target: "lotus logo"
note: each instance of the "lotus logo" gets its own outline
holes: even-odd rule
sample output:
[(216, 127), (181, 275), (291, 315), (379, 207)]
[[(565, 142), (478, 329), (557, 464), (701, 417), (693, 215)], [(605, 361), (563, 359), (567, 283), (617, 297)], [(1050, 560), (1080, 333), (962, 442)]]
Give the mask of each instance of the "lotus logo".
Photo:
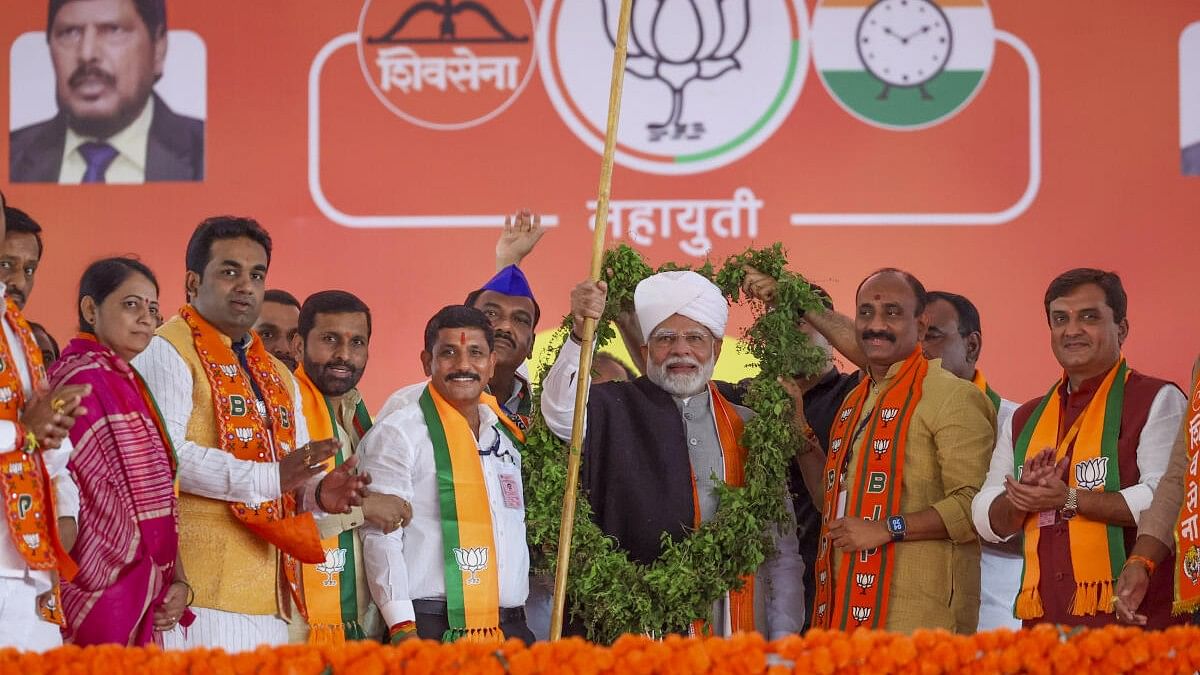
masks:
[(326, 575), (326, 579), (322, 580), (322, 585), (328, 587), (337, 586), (333, 575), (342, 573), (345, 568), (347, 551), (343, 548), (325, 549), (326, 558), (324, 563), (315, 565), (316, 570)]
[(830, 451), (834, 453), (838, 452), (842, 445), (842, 440), (843, 439), (839, 438), (832, 441), (830, 447)]
[(823, 617), (825, 615), (827, 608), (827, 603), (820, 603), (817, 607), (817, 613), (819, 617)]
[(1106, 484), (1108, 457), (1097, 457), (1079, 462), (1075, 466), (1076, 482), (1081, 489), (1093, 490)]
[(487, 568), (488, 560), (488, 551), (487, 547), (463, 548), (454, 547), (453, 551), (457, 565), (462, 572), (469, 572), (470, 576), (465, 582), (470, 585), (477, 585), (482, 583), (475, 574)]
[[(684, 129), (688, 126), (682, 123), (685, 87), (695, 80), (712, 81), (741, 66), (736, 55), (745, 43), (750, 25), (749, 0), (633, 0), (626, 71), (638, 78), (660, 81), (671, 90), (671, 110), (664, 122), (648, 124), (653, 139), (656, 131)], [(609, 41), (614, 45), (621, 0), (602, 0), (603, 21)], [(693, 132), (702, 133), (702, 126), (693, 126)]]
[(818, 574), (819, 583), (823, 585), (827, 583), (828, 577), (828, 572), (823, 570)]
[(849, 408), (845, 408), (840, 412), (839, 417), (840, 421), (845, 422), (853, 411)]
[(256, 400), (256, 409), (258, 413), (261, 417), (265, 417), (267, 411), (266, 406), (264, 402), (260, 400)]
[(22, 463), (18, 462), (15, 462), (8, 465), (7, 472), (10, 475), (15, 476), (19, 476), (23, 475), (24, 471), (24, 467)]
[(880, 417), (885, 426), (896, 419), (899, 413), (899, 408), (883, 408), (880, 413)]
[(872, 608), (867, 606), (852, 606), (851, 611), (852, 611), (852, 615), (855, 620), (860, 626), (864, 623), (869, 620), (872, 614)]
[(1183, 565), (1183, 571), (1190, 581), (1194, 584), (1200, 583), (1200, 549), (1193, 545), (1188, 550), (1184, 556)]
[(835, 477), (835, 473), (832, 469), (827, 472), (827, 482), (826, 480), (827, 485), (826, 489), (832, 489), (834, 485)]
[(238, 366), (231, 364), (220, 364), (219, 367), (220, 371), (230, 379), (234, 379), (236, 377), (238, 370)]
[(249, 427), (235, 427), (235, 434), (237, 439), (244, 443), (248, 443), (253, 437), (253, 429)]
[(12, 401), (15, 397), (13, 389), (9, 385), (4, 387), (0, 387), (0, 403), (6, 404)]
[(880, 458), (889, 451), (890, 443), (890, 439), (877, 439), (873, 441), (872, 447), (877, 458)]
[(26, 545), (31, 549), (37, 549), (40, 545), (41, 542), (39, 534), (35, 533), (33, 534), (24, 534), (22, 537)]
[(861, 590), (861, 592), (865, 594), (868, 590), (874, 586), (877, 575), (872, 573), (857, 573), (855, 577), (856, 584)]

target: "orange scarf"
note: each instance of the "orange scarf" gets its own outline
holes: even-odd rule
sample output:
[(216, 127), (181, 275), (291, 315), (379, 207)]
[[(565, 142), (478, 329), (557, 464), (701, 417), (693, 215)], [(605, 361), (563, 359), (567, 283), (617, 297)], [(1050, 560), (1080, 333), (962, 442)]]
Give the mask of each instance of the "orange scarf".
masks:
[[(724, 482), (731, 487), (745, 487), (744, 467), (747, 449), (741, 444), (744, 428), (744, 424), (733, 405), (720, 394), (710, 381), (709, 387), (713, 408), (714, 419), (722, 454), (724, 470)], [(730, 618), (730, 634), (755, 631), (754, 604), (754, 574), (743, 577), (744, 584), (742, 588), (728, 592), (728, 602)], [(701, 525), (700, 501), (696, 485), (696, 477), (693, 469), (691, 477), (694, 511), (694, 527), (698, 529)], [(705, 621), (696, 620), (690, 629), (692, 635), (712, 634)]]
[[(240, 459), (259, 462), (278, 462), (295, 450), (295, 436), (293, 406), (290, 394), (273, 361), (255, 333), (251, 332), (246, 354), (250, 378), (241, 367), (237, 356), (219, 331), (188, 305), (181, 309), (180, 315), (191, 329), (196, 350), (211, 388), (221, 449)], [(297, 606), (306, 618), (308, 613), (300, 590), (300, 562), (315, 564), (324, 562), (325, 557), (313, 516), (307, 512), (297, 515), (295, 495), (288, 493), (278, 499), (258, 504), (230, 503), (232, 514), (254, 533), (277, 547), (281, 552), (284, 573)], [(259, 405), (255, 391), (255, 385), (264, 400)]]
[(1176, 545), (1174, 614), (1192, 613), (1200, 607), (1200, 498), (1195, 497), (1200, 494), (1200, 368), (1197, 368), (1197, 377), (1193, 384), (1181, 432), (1187, 440), (1189, 462), (1184, 484), (1186, 498), (1182, 506), (1174, 532)]
[[(71, 580), (77, 571), (76, 564), (62, 547), (57, 528), (52, 484), (40, 451), (25, 452), (25, 431), (18, 421), (26, 402), (23, 385), (13, 354), (13, 346), (3, 339), (0, 343), (0, 419), (14, 423), (17, 429), (14, 448), (0, 454), (0, 486), (7, 497), (5, 513), (13, 543), (30, 568), (38, 570), (58, 570), (63, 579)], [(17, 336), (32, 379), (32, 388), (36, 391), (45, 387), (47, 380), (42, 356), (27, 322), (12, 300), (8, 298), (3, 318)]]
[[(866, 377), (848, 394), (831, 430), (829, 450), (825, 467), (825, 489), (823, 501), (823, 518), (816, 568), (817, 588), (814, 626), (829, 629), (886, 628), (895, 551), (892, 544), (861, 552), (841, 552), (834, 580), (833, 552), (829, 540), (829, 523), (837, 518), (839, 496), (844, 488), (848, 490), (845, 517), (880, 520), (900, 512), (907, 433), (912, 414), (921, 398), (928, 363), (918, 348), (901, 365), (891, 384), (880, 393), (873, 411), (862, 410), (872, 381)], [(858, 473), (849, 471), (850, 452), (861, 427), (866, 429), (862, 450), (856, 458)], [(857, 491), (846, 485), (851, 475), (857, 475), (863, 487)]]

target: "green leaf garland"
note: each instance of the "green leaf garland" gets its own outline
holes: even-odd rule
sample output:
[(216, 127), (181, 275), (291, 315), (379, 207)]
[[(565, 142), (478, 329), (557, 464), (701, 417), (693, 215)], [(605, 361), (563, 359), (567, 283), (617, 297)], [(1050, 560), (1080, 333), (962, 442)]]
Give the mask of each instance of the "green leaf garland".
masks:
[[(743, 441), (747, 451), (744, 488), (717, 486), (720, 502), (716, 515), (678, 543), (664, 533), (662, 555), (650, 566), (635, 563), (593, 522), (587, 497), (581, 493), (577, 503), (568, 586), (568, 602), (593, 641), (609, 643), (624, 633), (686, 633), (693, 619), (709, 617), (713, 603), (755, 571), (774, 549), (767, 526), (786, 521), (786, 476), (797, 442), (792, 427), (793, 403), (776, 379), (820, 372), (826, 355), (795, 327), (804, 311), (818, 309), (822, 303), (806, 281), (786, 270), (786, 256), (780, 243), (768, 249), (752, 249), (731, 257), (715, 272), (710, 264), (693, 270), (712, 280), (733, 303), (739, 302), (745, 266), (751, 266), (777, 279), (776, 304), (768, 308), (755, 300), (756, 321), (745, 335), (747, 349), (759, 362), (760, 372), (751, 382), (744, 403), (758, 414), (746, 424)], [(540, 416), (540, 385), (534, 394), (534, 418), (523, 455), (528, 536), (536, 555), (534, 564), (553, 575), (567, 470), (568, 447), (550, 432)], [(601, 347), (616, 336), (610, 322), (622, 310), (632, 310), (635, 286), (654, 272), (636, 250), (624, 245), (605, 253), (603, 276), (609, 288), (605, 314), (597, 329), (597, 342)], [(572, 322), (567, 316), (548, 353), (556, 357)], [(540, 365), (543, 377), (554, 361), (550, 356)], [(668, 263), (657, 271), (690, 269)]]

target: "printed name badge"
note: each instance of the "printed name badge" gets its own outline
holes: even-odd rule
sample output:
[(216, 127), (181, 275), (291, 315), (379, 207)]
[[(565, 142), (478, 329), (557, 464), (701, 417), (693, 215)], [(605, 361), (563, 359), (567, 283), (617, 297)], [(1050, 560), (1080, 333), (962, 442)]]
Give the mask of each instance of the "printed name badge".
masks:
[(511, 509), (518, 509), (522, 508), (522, 496), (518, 480), (514, 474), (503, 473), (499, 477), (499, 481), (501, 489), (504, 506)]
[(1054, 525), (1056, 521), (1057, 513), (1055, 510), (1048, 510), (1046, 511), (1042, 511), (1038, 513), (1038, 528), (1045, 527)]

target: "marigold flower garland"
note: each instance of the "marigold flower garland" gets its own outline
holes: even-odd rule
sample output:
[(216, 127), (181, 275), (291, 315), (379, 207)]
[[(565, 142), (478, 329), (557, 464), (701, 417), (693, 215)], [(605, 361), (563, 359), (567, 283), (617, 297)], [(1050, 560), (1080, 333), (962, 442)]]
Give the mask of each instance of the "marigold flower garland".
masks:
[(509, 675), (687, 675), (718, 674), (747, 675), (891, 673), (990, 675), (1016, 673), (1053, 675), (1194, 673), (1200, 668), (1200, 628), (1189, 626), (1158, 632), (1113, 626), (1102, 629), (1072, 632), (1047, 625), (1017, 632), (1003, 630), (969, 636), (952, 635), (943, 631), (919, 631), (912, 636), (863, 630), (850, 633), (817, 630), (768, 643), (759, 634), (741, 634), (729, 639), (670, 636), (661, 641), (634, 635), (621, 636), (610, 648), (574, 638), (527, 647), (513, 639), (498, 647), (463, 643), (448, 644), (411, 640), (393, 648), (366, 641), (316, 647), (304, 645), (267, 648), (232, 656), (218, 650), (162, 651), (157, 648), (89, 647), (66, 646), (42, 655), (0, 649), (0, 675), (113, 675), (124, 673), (163, 675), (210, 673), (217, 675), (337, 675)]

